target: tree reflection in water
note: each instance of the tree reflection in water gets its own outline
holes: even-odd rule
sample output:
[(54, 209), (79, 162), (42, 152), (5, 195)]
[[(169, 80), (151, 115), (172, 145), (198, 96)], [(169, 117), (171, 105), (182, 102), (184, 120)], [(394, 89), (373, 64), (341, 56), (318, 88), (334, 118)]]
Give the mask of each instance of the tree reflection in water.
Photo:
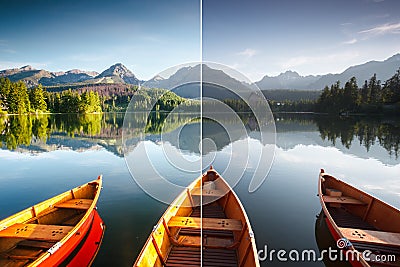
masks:
[(339, 139), (344, 146), (349, 149), (354, 139), (358, 139), (359, 143), (365, 147), (368, 152), (372, 145), (377, 143), (388, 151), (390, 156), (394, 155), (397, 159), (399, 155), (400, 133), (400, 123), (398, 119), (385, 119), (377, 117), (376, 118), (366, 117), (340, 117), (330, 118), (318, 116), (315, 119), (322, 139), (331, 141), (333, 145)]
[[(110, 146), (120, 146), (124, 117), (125, 113), (105, 113), (103, 114), (52, 114), (30, 115), (0, 116), (0, 140), (4, 149), (14, 150), (19, 147), (28, 147), (33, 144), (46, 144), (51, 137), (60, 136), (67, 138), (79, 138), (88, 142), (98, 143), (122, 157), (121, 148)], [(394, 155), (397, 160), (399, 156), (400, 132), (400, 120), (395, 118), (365, 117), (361, 116), (345, 117), (332, 117), (320, 115), (280, 114), (275, 114), (277, 132), (296, 130), (301, 131), (318, 130), (322, 140), (328, 140), (334, 145), (339, 141), (347, 150), (356, 142), (365, 147), (367, 151), (376, 144), (384, 148), (390, 156)], [(155, 112), (149, 114), (139, 112), (131, 114), (133, 123), (138, 127), (129, 129), (129, 136), (133, 138), (138, 137), (144, 128), (145, 133), (151, 135), (158, 135), (162, 132), (166, 133), (171, 132), (186, 124), (199, 123), (198, 116), (187, 114), (174, 114), (169, 117), (167, 113)], [(243, 113), (239, 115), (248, 132), (258, 132), (257, 123), (250, 114)], [(215, 133), (207, 120), (207, 128), (203, 135), (220, 136)], [(219, 144), (228, 145), (223, 139)], [(223, 121), (223, 117), (219, 118)]]

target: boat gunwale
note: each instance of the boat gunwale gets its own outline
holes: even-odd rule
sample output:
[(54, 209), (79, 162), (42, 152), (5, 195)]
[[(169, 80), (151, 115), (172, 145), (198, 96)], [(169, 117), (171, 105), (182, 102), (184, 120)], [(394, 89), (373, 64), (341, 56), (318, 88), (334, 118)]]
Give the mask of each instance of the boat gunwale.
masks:
[[(138, 266), (137, 264), (142, 261), (142, 257), (143, 258), (145, 254), (144, 253), (152, 241), (153, 237), (152, 233), (162, 225), (163, 225), (163, 220), (165, 219), (165, 215), (167, 215), (174, 207), (179, 208), (185, 199), (187, 194), (187, 189), (192, 190), (190, 189), (194, 189), (195, 185), (198, 183), (199, 179), (203, 179), (203, 173), (202, 175), (195, 179), (195, 180), (182, 190), (182, 191), (173, 201), (164, 212), (158, 221), (153, 227), (153, 228), (150, 233), (137, 258), (133, 266)], [(178, 204), (179, 199), (181, 203), (178, 206)]]
[[(388, 203), (387, 202), (376, 197), (371, 194), (359, 189), (352, 185), (342, 180), (337, 178), (329, 173), (324, 172), (323, 171), (322, 176), (328, 176), (333, 179), (340, 183), (345, 185), (350, 188), (371, 198), (375, 202), (379, 202), (384, 205), (391, 209), (398, 211), (400, 211), (400, 209)], [(367, 202), (366, 204), (368, 204)]]
[[(101, 174), (98, 178), (83, 185), (84, 186), (89, 186), (93, 183), (97, 183), (96, 193), (90, 206), (86, 211), (85, 214), (69, 233), (58, 242), (57, 241), (56, 246), (58, 243), (60, 247), (67, 243), (68, 240), (80, 230), (82, 226), (86, 223), (88, 218), (92, 215), (92, 211), (96, 208), (97, 202), (99, 198), (102, 187), (102, 176)], [(47, 259), (48, 258), (52, 255), (49, 251), (45, 251), (48, 253), (45, 253), (31, 264), (27, 266), (36, 266)], [(78, 186), (71, 190), (73, 190), (79, 188), (83, 186)]]
[[(102, 175), (99, 175), (97, 179), (93, 180), (57, 195), (31, 206), (4, 219), (0, 221), (0, 231), (5, 229), (10, 226), (16, 223), (19, 217), (31, 212), (32, 216), (30, 219), (37, 217), (32, 212), (36, 206), (51, 204), (47, 207), (58, 209), (53, 207), (59, 202), (64, 202), (61, 199), (67, 198), (73, 192), (87, 186), (91, 186), (91, 184), (96, 183), (95, 195), (91, 204), (89, 208), (86, 210), (84, 215), (64, 237), (57, 242), (49, 249), (45, 251), (36, 259), (32, 262), (26, 266), (37, 266), (44, 262), (47, 259), (54, 253), (65, 245), (81, 228), (87, 222), (88, 218), (92, 215), (92, 211), (96, 208), (97, 202), (99, 198), (102, 187)], [(51, 248), (58, 248), (52, 254)], [(74, 200), (74, 197), (70, 198)], [(54, 202), (57, 200), (58, 202)]]
[(255, 240), (255, 236), (253, 231), (246, 211), (244, 207), (236, 193), (232, 188), (227, 182), (217, 171), (213, 169), (213, 171), (215, 171), (218, 176), (222, 178), (221, 180), (225, 183), (229, 190), (228, 190), (226, 194), (232, 193), (234, 197), (238, 204), (241, 210), (246, 223), (246, 225), (242, 225), (244, 229), (247, 225), (247, 232), (250, 236), (250, 240), (252, 247), (253, 253), (255, 257), (255, 260), (256, 266), (260, 266), (259, 264), (257, 246), (256, 248)]
[[(246, 212), (240, 200), (237, 195), (232, 188), (222, 176), (211, 166), (210, 169), (203, 173), (185, 188), (182, 191), (174, 200), (168, 207), (160, 218), (157, 223), (153, 228), (148, 238), (142, 248), (133, 266), (139, 266), (138, 263), (142, 262), (143, 258), (145, 255), (145, 251), (153, 240), (153, 235), (151, 234), (163, 224), (163, 220), (165, 220), (165, 215), (167, 215), (174, 207), (179, 208), (187, 196), (187, 190), (191, 191), (195, 188), (196, 184), (200, 181), (200, 189), (203, 185), (202, 183), (204, 176), (205, 178), (210, 170), (216, 173), (216, 177), (221, 178), (220, 180), (226, 185), (228, 189), (224, 195), (216, 199), (216, 201), (228, 194), (231, 193), (234, 197), (238, 204), (241, 210), (241, 214), (242, 214), (245, 221), (246, 225), (243, 225), (243, 230), (247, 226), (247, 231), (252, 238), (250, 240), (255, 259), (256, 267), (259, 267), (258, 255), (253, 231), (248, 217)], [(195, 206), (201, 206), (200, 204)], [(180, 203), (177, 202), (180, 201)]]
[[(391, 205), (386, 202), (375, 197), (370, 194), (355, 187), (348, 183), (343, 181), (328, 173), (327, 174), (322, 168), (319, 174), (318, 185), (318, 196), (324, 213), (331, 227), (329, 228), (335, 231), (339, 238), (346, 238), (342, 233), (339, 228), (335, 221), (332, 217), (329, 211), (323, 198), (324, 194), (323, 193), (322, 188), (323, 178), (324, 180), (326, 175), (329, 179), (333, 179), (334, 181), (339, 183), (349, 188), (370, 198), (371, 206), (374, 203), (379, 202), (384, 205), (393, 210), (399, 212), (399, 209)], [(361, 265), (366, 267), (370, 267), (370, 264), (362, 257), (361, 253), (355, 248), (353, 244), (347, 249), (351, 249), (358, 252), (360, 254), (359, 261), (358, 261)], [(369, 203), (365, 203), (368, 204), (369, 206)]]

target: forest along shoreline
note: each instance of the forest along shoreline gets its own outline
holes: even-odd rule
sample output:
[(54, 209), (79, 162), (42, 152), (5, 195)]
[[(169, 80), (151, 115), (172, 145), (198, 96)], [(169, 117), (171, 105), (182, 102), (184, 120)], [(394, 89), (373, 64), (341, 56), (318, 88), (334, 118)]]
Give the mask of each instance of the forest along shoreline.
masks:
[[(125, 112), (131, 100), (136, 99), (132, 110), (139, 111), (162, 111), (169, 112), (178, 106), (188, 111), (197, 111), (201, 102), (191, 99), (182, 97), (169, 90), (157, 88), (140, 88), (136, 85), (124, 84), (109, 84), (87, 85), (80, 87), (73, 86), (74, 89), (64, 87), (56, 88), (52, 87), (47, 90), (40, 84), (36, 87), (29, 89), (23, 81), (12, 82), (7, 78), (0, 78), (0, 115), (51, 113), (49, 114), (64, 113), (94, 114), (105, 112)], [(352, 77), (342, 88), (339, 81), (318, 91), (278, 90), (262, 90), (264, 95), (268, 101), (272, 112), (305, 112), (321, 114), (342, 115), (363, 115), (367, 114), (384, 115), (400, 115), (400, 110), (400, 67), (393, 76), (382, 83), (375, 74), (359, 88), (356, 78)], [(252, 112), (249, 106), (241, 99), (229, 99), (222, 96), (220, 100), (237, 112)]]

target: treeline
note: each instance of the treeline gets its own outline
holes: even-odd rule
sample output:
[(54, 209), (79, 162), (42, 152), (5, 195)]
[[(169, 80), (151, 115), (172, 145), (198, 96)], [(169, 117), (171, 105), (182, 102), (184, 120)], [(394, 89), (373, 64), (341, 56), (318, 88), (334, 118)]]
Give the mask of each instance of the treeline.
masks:
[(93, 91), (80, 93), (70, 89), (59, 93), (48, 93), (47, 97), (47, 101), (48, 105), (50, 111), (54, 113), (97, 113), (102, 112), (101, 101), (98, 93)]
[(375, 73), (368, 81), (365, 81), (363, 86), (359, 88), (355, 77), (351, 78), (345, 85), (344, 87), (341, 87), (339, 81), (329, 87), (327, 85), (324, 89), (316, 104), (316, 111), (331, 113), (355, 113), (390, 112), (394, 113), (399, 111), (400, 107), (400, 67), (393, 76), (382, 84), (380, 80), (378, 80)]
[(194, 100), (190, 100), (179, 96), (171, 91), (163, 89), (151, 88), (142, 88), (141, 90), (137, 91), (135, 95), (132, 96), (132, 103), (130, 108), (134, 111), (171, 111), (175, 108), (179, 106), (179, 110), (190, 111), (198, 111), (200, 107), (199, 102)]
[(279, 101), (273, 100), (269, 100), (268, 102), (272, 112), (314, 112), (315, 110), (316, 100), (302, 100), (304, 99), (296, 101), (290, 100)]
[(21, 81), (13, 83), (9, 79), (5, 78), (0, 78), (0, 113), (11, 114), (23, 114), (37, 112), (35, 113), (47, 112), (46, 93), (44, 89), (40, 86), (28, 90), (25, 84)]
[(47, 113), (49, 112), (58, 113), (93, 113), (102, 111), (100, 98), (97, 92), (81, 92), (69, 90), (54, 93), (48, 92), (40, 85), (29, 90), (23, 81), (13, 82), (6, 78), (0, 78), (0, 113), (7, 114)]
[[(315, 110), (316, 100), (300, 100), (296, 101), (288, 100), (280, 101), (272, 100), (268, 100), (269, 106), (272, 112), (312, 112)], [(262, 101), (257, 103), (251, 103), (253, 104), (251, 108), (246, 104), (246, 102), (241, 99), (227, 99), (222, 101), (234, 110), (234, 111), (239, 112), (253, 112), (253, 109), (263, 108), (266, 104)]]
[(133, 111), (170, 111), (179, 106), (180, 110), (191, 111), (199, 109), (199, 105), (196, 101), (183, 98), (170, 91), (164, 89), (150, 88), (143, 88), (139, 91), (137, 86), (125, 85), (117, 85), (111, 86), (107, 85), (89, 86), (79, 88), (60, 91), (55, 88), (50, 88), (50, 92), (45, 90), (41, 85), (35, 88), (30, 89), (22, 82), (12, 82), (6, 78), (1, 78), (0, 83), (0, 113), (13, 114), (42, 113), (95, 113), (105, 111), (125, 111), (133, 98)]
[(47, 88), (49, 92), (58, 92), (60, 93), (66, 90), (71, 89), (81, 94), (85, 92), (94, 92), (98, 94), (100, 98), (101, 103), (101, 107), (104, 112), (116, 112), (125, 111), (132, 97), (136, 94), (138, 90), (138, 86), (134, 85), (122, 84), (91, 84), (83, 86), (79, 85), (57, 86), (52, 86)]

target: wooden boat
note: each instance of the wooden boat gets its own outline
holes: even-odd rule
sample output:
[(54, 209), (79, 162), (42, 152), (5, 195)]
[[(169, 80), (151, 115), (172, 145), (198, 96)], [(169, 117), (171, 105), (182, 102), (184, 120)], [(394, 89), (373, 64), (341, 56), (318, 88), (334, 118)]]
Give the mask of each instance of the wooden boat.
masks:
[[(351, 251), (357, 253), (360, 257), (352, 257), (350, 252), (349, 261), (353, 266), (400, 266), (400, 211), (386, 203), (326, 173), (322, 168), (319, 177), (318, 194), (328, 227), (332, 235), (337, 241), (337, 246), (345, 251)], [(365, 260), (362, 254), (364, 251)]]
[(326, 254), (321, 253), (327, 253), (322, 251), (328, 251), (333, 248), (337, 250), (337, 241), (333, 237), (330, 231), (326, 222), (326, 217), (322, 209), (321, 209), (320, 213), (316, 216), (315, 227), (315, 240), (317, 244), (319, 251), (319, 255), (325, 255), (321, 258), (325, 267), (347, 267), (352, 266), (346, 261), (339, 261), (333, 257), (330, 257)]
[(257, 252), (254, 237), (249, 220), (241, 203), (232, 189), (220, 175), (212, 168), (193, 182), (174, 200), (155, 226), (137, 259), (134, 266), (212, 266), (218, 267), (231, 266), (259, 266)]
[(66, 266), (89, 266), (97, 253), (102, 239), (105, 228), (103, 223), (96, 210), (96, 205), (102, 186), (102, 177), (100, 176), (95, 180), (66, 192), (35, 205), (5, 219), (0, 222), (0, 266), (57, 266), (61, 265)]

